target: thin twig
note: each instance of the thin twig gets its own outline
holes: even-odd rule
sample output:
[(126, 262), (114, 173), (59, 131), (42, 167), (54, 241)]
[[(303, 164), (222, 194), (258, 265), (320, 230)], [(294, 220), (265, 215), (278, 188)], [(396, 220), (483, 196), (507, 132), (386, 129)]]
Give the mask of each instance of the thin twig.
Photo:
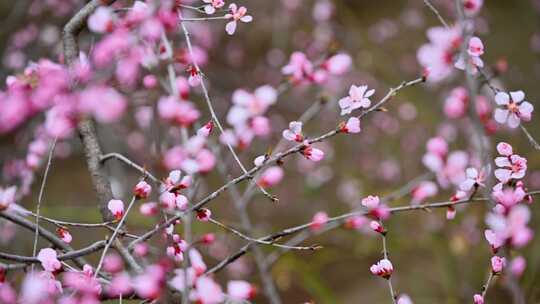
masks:
[[(446, 201), (433, 203), (429, 203), (417, 205), (410, 205), (390, 208), (387, 210), (391, 213), (397, 213), (414, 211), (419, 210), (426, 210), (440, 208), (445, 208), (456, 205), (480, 202), (490, 201), (490, 197), (481, 197), (472, 199), (467, 198), (456, 201)], [(309, 222), (304, 224), (282, 230), (258, 239), (264, 241), (272, 241), (306, 230), (312, 226), (313, 222)], [(231, 255), (215, 266), (207, 271), (207, 273), (215, 273), (245, 254), (254, 243), (250, 242), (244, 246), (237, 252)], [(334, 217), (328, 218), (326, 225), (334, 223), (343, 223), (346, 219), (357, 216), (367, 215), (367, 211), (363, 210), (364, 211), (356, 211), (347, 213)], [(526, 193), (528, 195), (536, 195), (540, 194), (540, 189)]]
[(113, 233), (111, 237), (106, 244), (99, 261), (94, 274), (94, 279), (98, 274), (101, 269), (105, 256), (109, 248), (115, 239), (120, 229), (124, 223), (128, 215), (130, 210), (135, 202), (137, 196), (133, 196), (128, 206), (119, 223)]
[(157, 184), (161, 184), (163, 182), (157, 178), (149, 172), (143, 167), (137, 164), (125, 156), (119, 153), (108, 153), (106, 154), (101, 156), (100, 159), (101, 163), (105, 162), (110, 159), (114, 158), (123, 162), (129, 166), (133, 168), (144, 175), (150, 178), (153, 182)]
[(425, 5), (434, 13), (439, 20), (444, 26), (445, 28), (449, 28), (449, 26), (448, 24), (437, 9), (434, 7), (430, 1), (431, 0), (424, 0)]
[[(35, 224), (36, 226), (34, 236), (34, 240), (33, 247), (32, 256), (36, 256), (37, 251), (37, 247), (39, 235), (39, 217), (41, 209), (41, 205), (44, 193), (46, 183), (48, 175), (51, 165), (54, 152), (56, 146), (57, 138), (54, 138), (48, 156), (47, 164), (46, 165), (43, 178), (39, 192), (38, 196), (38, 200), (36, 210), (36, 220)], [(34, 266), (32, 264), (32, 271), (34, 270)]]
[(540, 150), (540, 145), (534, 138), (526, 128), (526, 127), (523, 126), (523, 124), (520, 124), (520, 127), (522, 131), (523, 131), (530, 143), (536, 150)]

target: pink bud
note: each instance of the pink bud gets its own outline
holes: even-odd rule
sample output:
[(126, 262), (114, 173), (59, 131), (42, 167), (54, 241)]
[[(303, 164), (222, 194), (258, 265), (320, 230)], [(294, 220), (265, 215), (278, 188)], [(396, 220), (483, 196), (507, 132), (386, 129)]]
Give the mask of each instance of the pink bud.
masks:
[(372, 274), (383, 277), (383, 278), (388, 279), (390, 278), (393, 272), (393, 266), (391, 262), (387, 259), (383, 259), (378, 262), (370, 267), (370, 270)]
[(105, 256), (103, 263), (103, 269), (108, 272), (114, 273), (122, 271), (122, 270), (124, 266), (122, 258), (117, 254), (115, 253), (110, 253)]
[(215, 235), (212, 233), (207, 233), (202, 236), (201, 240), (203, 243), (208, 245), (213, 243), (215, 240)]
[(161, 194), (159, 200), (162, 205), (166, 208), (170, 210), (174, 209), (176, 206), (176, 195), (173, 193), (169, 192), (165, 192)]
[(157, 85), (158, 84), (158, 80), (156, 76), (150, 74), (143, 77), (143, 84), (145, 88), (150, 89), (155, 88)]
[(143, 257), (147, 255), (148, 251), (148, 245), (145, 243), (137, 243), (134, 247), (134, 254), (139, 257)]
[(258, 182), (259, 185), (264, 188), (268, 188), (273, 186), (279, 183), (282, 179), (284, 174), (282, 168), (278, 166), (272, 166), (264, 171), (261, 175), (261, 176)]
[(479, 294), (475, 294), (473, 297), (474, 304), (484, 304), (484, 300), (483, 296)]
[(208, 137), (211, 132), (212, 132), (214, 125), (213, 121), (210, 121), (207, 123), (197, 131), (197, 135), (205, 137)]
[(378, 222), (376, 221), (371, 221), (370, 224), (371, 229), (372, 229), (376, 232), (383, 234), (385, 233), (384, 227)]
[(341, 75), (348, 71), (350, 68), (352, 64), (352, 60), (350, 56), (349, 55), (344, 53), (340, 53), (329, 58), (326, 61), (323, 65), (328, 71), (330, 73), (336, 75)]
[(526, 261), (524, 257), (520, 256), (519, 256), (515, 258), (510, 262), (510, 270), (513, 275), (518, 278), (522, 276), (525, 270), (526, 266)]
[(327, 223), (328, 219), (328, 215), (324, 212), (317, 212), (314, 216), (311, 223), (310, 228), (313, 230), (317, 230), (321, 228)]
[(133, 192), (137, 199), (146, 199), (149, 195), (151, 192), (152, 188), (148, 183), (144, 181), (141, 181), (136, 184), (136, 185)]
[(499, 142), (501, 143), (498, 143), (496, 148), (497, 148), (498, 153), (504, 156), (510, 156), (513, 154), (513, 150), (511, 145), (507, 143), (503, 142)]
[(157, 214), (159, 210), (158, 209), (158, 204), (155, 202), (150, 202), (142, 204), (141, 205), (139, 208), (140, 213), (146, 216), (152, 216)]
[(202, 209), (197, 210), (197, 219), (204, 222), (210, 221), (209, 220), (211, 216), (211, 212), (210, 210), (206, 208), (202, 208)]
[(109, 201), (108, 206), (109, 211), (113, 214), (116, 219), (116, 220), (120, 220), (123, 216), (124, 212), (124, 203), (120, 200), (116, 200), (114, 199)]
[(356, 117), (352, 117), (348, 119), (347, 123), (342, 126), (341, 129), (342, 132), (349, 133), (353, 134), (358, 133), (361, 131), (360, 124), (360, 120)]
[(57, 254), (55, 250), (51, 248), (44, 248), (39, 251), (37, 258), (41, 263), (42, 266), (44, 270), (50, 272), (54, 272), (58, 270), (62, 267), (60, 262), (57, 258)]
[(181, 211), (182, 211), (186, 210), (188, 206), (188, 202), (187, 198), (183, 195), (180, 194), (176, 196), (176, 207)]
[(321, 161), (324, 157), (324, 153), (322, 150), (315, 148), (314, 148), (310, 145), (309, 145), (304, 148), (303, 153), (306, 159), (316, 162), (317, 162)]
[(497, 256), (493, 256), (491, 259), (491, 264), (493, 273), (496, 274), (500, 273), (502, 271), (506, 264), (506, 258)]
[(65, 242), (67, 243), (71, 243), (72, 239), (72, 237), (68, 230), (63, 228), (58, 228), (56, 231), (58, 236)]
[(232, 280), (227, 283), (227, 293), (232, 300), (239, 301), (244, 301), (249, 300), (254, 298), (256, 294), (256, 288), (246, 281)]

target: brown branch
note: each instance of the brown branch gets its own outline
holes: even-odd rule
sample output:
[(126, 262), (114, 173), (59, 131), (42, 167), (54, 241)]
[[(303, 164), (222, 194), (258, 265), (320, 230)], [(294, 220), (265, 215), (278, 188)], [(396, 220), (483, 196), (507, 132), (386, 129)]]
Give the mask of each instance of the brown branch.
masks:
[[(58, 260), (62, 261), (69, 260), (73, 260), (93, 253), (99, 250), (105, 246), (106, 242), (104, 241), (98, 241), (84, 248), (77, 250), (70, 251), (70, 252), (58, 255)], [(35, 257), (24, 256), (0, 252), (0, 258), (5, 260), (9, 260), (29, 264), (40, 263), (40, 261)]]
[[(112, 197), (112, 192), (110, 183), (100, 163), (100, 159), (102, 152), (95, 129), (94, 122), (88, 118), (83, 118), (78, 124), (77, 128), (83, 145), (86, 157), (88, 169), (90, 173), (93, 185), (98, 198), (100, 213), (105, 221), (112, 220), (112, 215), (108, 212), (106, 204)], [(84, 29), (87, 18), (93, 13), (95, 9), (101, 5), (110, 5), (115, 0), (92, 0), (83, 7), (80, 11), (75, 14), (64, 27), (62, 35), (63, 49), (65, 63), (70, 66), (74, 63), (79, 53), (77, 38), (78, 34)]]
[[(45, 239), (50, 242), (56, 247), (61, 249), (67, 252), (75, 250), (59, 238), (53, 233), (47, 230), (42, 227), (38, 227), (38, 231), (39, 235)], [(0, 216), (33, 232), (35, 231), (37, 226), (32, 222), (18, 215), (9, 212), (1, 211)], [(84, 259), (78, 258), (74, 260), (78, 266), (82, 268), (87, 263)]]

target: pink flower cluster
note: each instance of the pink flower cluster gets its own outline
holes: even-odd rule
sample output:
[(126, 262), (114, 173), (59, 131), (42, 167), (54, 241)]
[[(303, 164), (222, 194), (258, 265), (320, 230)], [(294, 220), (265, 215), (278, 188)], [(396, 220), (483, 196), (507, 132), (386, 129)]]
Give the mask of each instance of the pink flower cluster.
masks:
[(464, 172), (469, 160), (467, 153), (463, 151), (454, 151), (449, 153), (448, 148), (448, 144), (444, 138), (440, 137), (434, 137), (429, 140), (426, 145), (427, 151), (422, 160), (424, 165), (436, 175), (439, 185), (444, 188), (447, 188), (451, 185), (459, 186), (461, 182), (465, 181), (465, 176)]
[(317, 66), (313, 62), (309, 60), (306, 54), (296, 51), (290, 57), (289, 63), (282, 68), (282, 73), (287, 76), (289, 76), (290, 81), (294, 84), (310, 84), (308, 83), (323, 84), (328, 80), (329, 75), (342, 75), (348, 71), (352, 64), (352, 60), (350, 56), (344, 53), (339, 53), (328, 58), (323, 62)]
[(229, 109), (226, 120), (234, 129), (227, 129), (220, 137), (221, 142), (242, 149), (248, 148), (255, 137), (266, 137), (270, 135), (271, 131), (271, 125), (270, 121), (265, 115), (269, 107), (277, 102), (277, 91), (269, 85), (265, 85), (258, 88), (252, 93), (242, 89), (239, 89), (234, 92), (232, 98), (233, 106)]

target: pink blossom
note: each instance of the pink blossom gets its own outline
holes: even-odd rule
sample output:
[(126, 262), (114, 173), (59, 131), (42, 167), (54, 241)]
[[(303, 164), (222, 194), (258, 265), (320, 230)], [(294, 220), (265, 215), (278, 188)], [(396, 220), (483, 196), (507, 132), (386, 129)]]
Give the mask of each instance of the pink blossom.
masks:
[(519, 125), (521, 120), (527, 121), (531, 120), (531, 114), (534, 109), (533, 105), (527, 101), (524, 101), (525, 95), (523, 91), (515, 91), (510, 93), (502, 92), (498, 92), (495, 97), (496, 104), (503, 107), (501, 108), (496, 108), (494, 114), (494, 118), (498, 123), (503, 124), (508, 123), (509, 128), (517, 128)]
[(370, 270), (372, 274), (383, 277), (383, 278), (388, 279), (390, 278), (393, 272), (393, 266), (389, 259), (383, 259), (378, 262), (370, 267)]
[(196, 249), (192, 248), (193, 249), (190, 249), (188, 253), (191, 264), (194, 270), (196, 275), (199, 276), (205, 272), (207, 268), (206, 264), (204, 262), (200, 253)]
[(139, 199), (146, 199), (149, 195), (151, 193), (152, 187), (146, 181), (142, 180), (137, 183), (133, 191), (135, 196)]
[(113, 29), (113, 14), (112, 9), (106, 6), (99, 6), (92, 15), (88, 18), (88, 28), (93, 31), (97, 33), (102, 33), (111, 32)]
[(369, 98), (375, 93), (374, 89), (369, 90), (367, 85), (360, 86), (352, 85), (349, 91), (349, 96), (343, 98), (339, 100), (339, 105), (341, 109), (341, 115), (349, 114), (354, 110), (361, 108), (367, 108), (371, 105), (371, 101)]
[(209, 245), (213, 243), (216, 239), (216, 238), (215, 234), (211, 233), (205, 233), (201, 238), (201, 240), (204, 244)]
[(426, 198), (435, 196), (438, 192), (438, 188), (436, 184), (434, 182), (428, 181), (422, 181), (411, 191), (412, 199), (413, 204), (418, 204), (424, 201)]
[(174, 170), (170, 171), (168, 176), (165, 180), (163, 184), (164, 185), (162, 191), (164, 191), (164, 190), (173, 192), (182, 190), (187, 188), (191, 186), (192, 182), (192, 178), (190, 175), (186, 175), (182, 176), (182, 172), (179, 170)]
[(113, 214), (116, 219), (116, 220), (120, 220), (123, 216), (124, 212), (124, 203), (120, 200), (113, 199), (108, 202), (108, 207), (109, 211)]
[(195, 284), (196, 296), (199, 303), (204, 304), (216, 304), (224, 302), (224, 295), (220, 286), (213, 280), (207, 276), (203, 276), (198, 278)]
[(347, 219), (345, 223), (345, 227), (350, 229), (354, 229), (358, 230), (365, 226), (365, 225), (367, 222), (367, 218), (366, 218), (363, 216), (354, 216), (347, 218)]
[(55, 250), (51, 248), (45, 248), (40, 250), (37, 256), (37, 258), (41, 263), (42, 266), (44, 270), (50, 272), (54, 272), (62, 268), (60, 261), (57, 258), (57, 254)]
[(483, 170), (479, 170), (481, 171), (479, 173), (477, 169), (470, 167), (472, 168), (467, 168), (466, 173), (466, 180), (463, 181), (460, 185), (460, 189), (464, 191), (469, 191), (474, 187), (478, 187), (480, 186), (485, 187), (485, 186), (484, 182), (486, 178)]
[(350, 117), (347, 122), (340, 127), (340, 131), (347, 133), (351, 133), (353, 134), (358, 133), (361, 131), (360, 124), (360, 120), (356, 117)]
[(162, 265), (153, 265), (147, 266), (143, 273), (135, 277), (132, 282), (133, 287), (137, 294), (141, 297), (147, 299), (156, 299), (160, 296), (160, 292), (162, 287), (164, 283), (166, 272)]
[(381, 223), (377, 221), (371, 221), (370, 224), (370, 228), (374, 231), (383, 234), (385, 233), (385, 230)]
[(310, 225), (310, 228), (315, 231), (321, 229), (328, 221), (328, 215), (324, 212), (317, 212), (313, 217), (312, 221)]
[(282, 134), (285, 139), (291, 141), (301, 142), (305, 139), (302, 133), (302, 122), (297, 121), (293, 121), (289, 123), (289, 129), (283, 131)]
[(176, 195), (173, 193), (169, 192), (165, 192), (160, 195), (159, 200), (163, 207), (164, 207), (169, 210), (171, 210), (175, 208), (176, 206)]
[(474, 15), (478, 13), (482, 7), (483, 5), (483, 1), (485, 0), (464, 0), (463, 3), (464, 10), (467, 15)]
[(474, 304), (484, 304), (484, 300), (483, 296), (479, 294), (475, 294), (473, 297)]
[(199, 136), (208, 137), (212, 131), (214, 126), (214, 125), (213, 121), (210, 121), (207, 123), (197, 131), (197, 135)]
[(502, 183), (506, 183), (512, 179), (520, 179), (524, 177), (527, 169), (527, 159), (523, 158), (516, 154), (506, 157), (498, 157), (495, 159), (495, 163), (499, 168), (494, 171), (495, 177)]
[(480, 57), (476, 56), (472, 56), (464, 57), (465, 55), (464, 56), (460, 56), (454, 65), (456, 68), (462, 70), (467, 71), (474, 75), (479, 72), (478, 71), (478, 70), (484, 67), (484, 63), (482, 59)]
[(525, 199), (526, 194), (522, 187), (516, 187), (515, 189), (511, 188), (501, 189), (497, 189), (492, 192), (492, 195), (496, 202), (503, 205), (505, 208), (509, 209), (515, 205), (519, 203)]
[(314, 162), (318, 162), (321, 161), (324, 157), (324, 151), (321, 150), (316, 148), (312, 147), (312, 145), (307, 145), (303, 148), (302, 153), (305, 158)]
[(462, 30), (460, 26), (454, 26), (450, 28), (440, 27), (435, 27), (431, 28), (426, 32), (430, 42), (421, 46), (417, 53), (417, 59), (424, 69), (429, 71), (427, 78), (428, 81), (434, 82), (438, 82), (450, 76), (453, 70), (453, 65), (454, 57), (459, 51), (462, 39), (461, 36)]
[(284, 173), (282, 168), (278, 166), (272, 166), (264, 171), (258, 181), (258, 183), (261, 187), (266, 188), (272, 187), (276, 185), (283, 179)]
[(249, 23), (253, 20), (253, 16), (247, 15), (246, 16), (247, 10), (244, 6), (242, 6), (238, 8), (236, 4), (234, 3), (233, 3), (229, 5), (229, 13), (225, 15), (225, 18), (229, 19), (233, 19), (227, 23), (226, 26), (226, 31), (229, 35), (233, 35), (236, 29), (237, 23), (237, 21), (241, 21), (245, 23)]
[(208, 3), (208, 4), (204, 6), (204, 9), (207, 14), (211, 15), (215, 13), (216, 9), (218, 9), (224, 6), (225, 4), (226, 3), (222, 0), (203, 0), (204, 3)]
[(507, 143), (503, 142), (499, 142), (496, 147), (499, 154), (500, 154), (503, 156), (510, 156), (513, 154), (513, 150), (511, 145)]
[(157, 214), (159, 210), (158, 208), (158, 204), (155, 202), (149, 202), (147, 203), (141, 204), (139, 208), (140, 213), (146, 216), (152, 216)]
[(97, 121), (104, 123), (110, 123), (116, 121), (121, 118), (127, 107), (127, 102), (125, 98), (113, 88), (102, 86), (95, 86), (85, 89), (80, 95), (80, 105), (82, 111), (93, 114)]
[(367, 208), (369, 214), (374, 217), (378, 219), (386, 219), (389, 217), (389, 213), (388, 208), (385, 204), (380, 202), (380, 200), (378, 196), (374, 196), (370, 195), (362, 199), (361, 204), (365, 207)]
[(514, 276), (518, 278), (522, 276), (526, 268), (526, 261), (524, 257), (522, 256), (517, 256), (517, 257), (513, 259), (510, 263), (509, 267), (512, 274)]
[(264, 114), (267, 110), (269, 106), (273, 105), (277, 100), (277, 91), (272, 87), (268, 85), (265, 85), (258, 88), (252, 93), (242, 89), (235, 90), (233, 94), (232, 99), (234, 106), (229, 111), (227, 118), (228, 123), (234, 126), (242, 125), (246, 124), (247, 120)]
[(198, 169), (199, 173), (207, 173), (211, 171), (215, 167), (216, 163), (216, 158), (214, 154), (210, 151), (207, 149), (203, 149), (197, 154), (196, 158), (198, 165)]
[(128, 273), (124, 272), (114, 275), (110, 283), (107, 287), (107, 294), (113, 297), (115, 297), (121, 295), (126, 295), (130, 293), (133, 289), (131, 285), (131, 279)]
[(108, 272), (114, 273), (122, 271), (124, 267), (123, 259), (118, 254), (114, 253), (110, 253), (105, 256), (103, 263), (103, 269)]
[(4, 188), (0, 187), (0, 211), (8, 209), (9, 206), (15, 202), (15, 195), (17, 190), (17, 186), (9, 186), (11, 187)]
[(134, 254), (139, 257), (143, 257), (147, 255), (149, 250), (148, 246), (146, 243), (140, 242), (142, 243), (137, 243), (134, 248)]
[(72, 236), (68, 230), (64, 228), (57, 228), (56, 233), (57, 231), (57, 234), (63, 241), (67, 243), (71, 243), (72, 239), (73, 239)]
[(411, 298), (408, 295), (404, 294), (403, 294), (398, 297), (396, 304), (413, 304), (413, 302)]
[(300, 83), (306, 80), (310, 81), (313, 80), (313, 69), (314, 71), (313, 65), (304, 53), (300, 52), (295, 52), (291, 54), (289, 63), (282, 68), (282, 73), (285, 75), (290, 75), (293, 82), (296, 83)]
[(347, 54), (343, 53), (339, 53), (329, 58), (322, 64), (322, 68), (326, 69), (329, 73), (336, 75), (341, 75), (348, 71), (352, 65), (352, 61), (351, 57)]
[(469, 41), (468, 49), (467, 50), (470, 56), (480, 56), (484, 54), (484, 46), (481, 40), (477, 37), (472, 37)]
[(493, 252), (497, 252), (499, 248), (503, 245), (504, 241), (491, 230), (489, 229), (487, 230), (485, 230), (484, 234), (486, 239), (490, 245), (492, 249)]
[(264, 137), (264, 136), (268, 136), (271, 132), (271, 128), (270, 121), (267, 117), (261, 116), (256, 116), (251, 120), (251, 124), (250, 125), (254, 134), (254, 135)]
[(506, 265), (506, 258), (497, 256), (493, 256), (491, 259), (491, 265), (493, 273), (496, 274), (500, 273)]
[(166, 252), (168, 256), (172, 258), (175, 262), (182, 262), (184, 259), (183, 253), (179, 246), (169, 246), (166, 248)]
[(452, 90), (450, 94), (446, 99), (444, 105), (444, 112), (447, 117), (455, 119), (462, 117), (465, 115), (467, 109), (468, 99), (469, 99), (467, 91), (464, 87), (457, 87)]
[(176, 194), (175, 204), (178, 209), (178, 210), (183, 211), (187, 209), (188, 205), (188, 200), (186, 196), (179, 194), (177, 196)]
[(204, 222), (210, 221), (209, 220), (211, 216), (211, 212), (210, 210), (206, 208), (202, 208), (202, 209), (197, 210), (197, 219)]
[(156, 87), (158, 84), (158, 80), (156, 76), (151, 74), (149, 74), (143, 77), (143, 83), (144, 87), (148, 89), (152, 89)]
[(254, 298), (257, 292), (256, 288), (248, 282), (244, 281), (236, 280), (232, 280), (227, 283), (227, 293), (230, 298), (237, 301), (242, 301), (249, 300)]

